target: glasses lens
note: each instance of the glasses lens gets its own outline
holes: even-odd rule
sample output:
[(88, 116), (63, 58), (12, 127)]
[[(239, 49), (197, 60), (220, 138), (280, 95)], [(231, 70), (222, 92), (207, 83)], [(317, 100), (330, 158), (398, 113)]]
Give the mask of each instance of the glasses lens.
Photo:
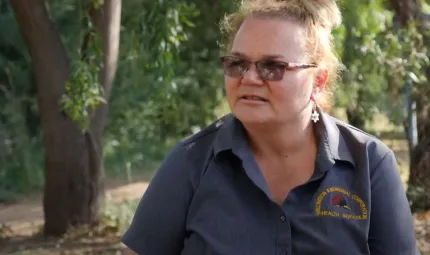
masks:
[(242, 77), (244, 73), (245, 73), (249, 66), (249, 61), (247, 61), (243, 59), (235, 57), (224, 57), (222, 58), (221, 58), (223, 66), (224, 72), (227, 75), (234, 78), (241, 77)]
[(272, 81), (278, 81), (282, 79), (285, 72), (286, 67), (284, 63), (276, 61), (261, 61), (257, 63), (257, 69), (262, 79)]

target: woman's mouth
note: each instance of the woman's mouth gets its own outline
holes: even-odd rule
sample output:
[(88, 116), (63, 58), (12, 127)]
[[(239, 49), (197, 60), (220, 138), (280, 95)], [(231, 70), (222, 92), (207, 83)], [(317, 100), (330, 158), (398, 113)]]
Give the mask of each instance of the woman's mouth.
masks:
[(268, 103), (268, 100), (262, 97), (261, 97), (254, 95), (247, 95), (245, 96), (241, 96), (239, 99), (239, 103), (246, 104), (244, 105), (254, 106), (266, 104)]
[(257, 96), (251, 95), (247, 96), (249, 95), (240, 97), (241, 101), (242, 100), (257, 101), (268, 102), (268, 100), (264, 98)]

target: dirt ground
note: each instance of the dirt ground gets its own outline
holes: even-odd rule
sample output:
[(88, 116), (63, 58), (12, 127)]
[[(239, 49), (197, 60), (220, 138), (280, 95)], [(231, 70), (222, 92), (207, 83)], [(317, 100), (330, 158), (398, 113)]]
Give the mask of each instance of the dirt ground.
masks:
[[(120, 235), (118, 232), (109, 230), (109, 226), (105, 226), (93, 229), (81, 229), (62, 239), (47, 239), (43, 238), (37, 234), (41, 229), (43, 222), (42, 196), (37, 194), (21, 199), (18, 203), (10, 205), (0, 205), (0, 254), (29, 255), (79, 254), (122, 254), (123, 246), (119, 243)], [(120, 180), (109, 180), (106, 185), (107, 189), (106, 196), (108, 203), (116, 204), (118, 205), (130, 201), (136, 200), (140, 198), (147, 187), (147, 182), (138, 182), (130, 183)]]
[[(109, 254), (116, 255), (123, 254), (123, 247), (119, 242), (120, 234), (115, 231), (111, 231), (105, 226), (98, 229), (84, 230), (77, 231), (70, 236), (60, 240), (46, 239), (39, 236), (34, 236), (41, 228), (43, 221), (43, 212), (40, 195), (35, 195), (26, 198), (13, 205), (0, 205), (0, 237), (3, 236), (4, 240), (0, 239), (0, 254), (29, 255), (84, 254)], [(125, 181), (108, 181), (107, 197), (113, 204), (121, 204), (127, 201), (139, 199), (149, 183), (145, 182), (126, 183)], [(423, 254), (421, 255), (430, 255), (430, 212), (421, 214), (415, 216), (415, 221), (418, 244)]]

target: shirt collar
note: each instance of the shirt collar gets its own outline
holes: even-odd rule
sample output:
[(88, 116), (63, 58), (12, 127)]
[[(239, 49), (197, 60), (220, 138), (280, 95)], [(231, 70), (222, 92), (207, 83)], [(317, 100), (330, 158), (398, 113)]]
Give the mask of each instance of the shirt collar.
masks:
[(347, 141), (343, 134), (339, 128), (343, 128), (343, 125), (339, 125), (339, 121), (326, 113), (320, 112), (321, 119), (320, 117), (321, 122), (316, 122), (323, 126), (321, 128), (323, 136), (320, 140), (321, 141), (320, 145), (324, 142), (326, 149), (329, 154), (334, 160), (345, 161), (349, 162), (355, 166), (355, 162), (350, 149), (349, 148)]
[[(346, 161), (354, 165), (355, 163), (346, 141), (339, 129), (338, 122), (336, 119), (320, 111), (320, 120), (315, 125), (319, 143), (317, 159), (317, 164), (322, 168), (327, 169), (337, 161)], [(219, 120), (216, 125), (220, 126), (214, 143), (214, 148), (215, 156), (221, 152), (229, 150), (237, 155), (237, 153), (242, 149), (248, 149), (248, 140), (246, 136), (244, 128), (238, 119), (232, 114), (228, 114)]]
[(214, 150), (215, 156), (221, 152), (230, 150), (233, 152), (237, 152), (239, 149), (248, 147), (248, 140), (244, 128), (238, 119), (234, 115), (230, 113), (219, 120), (220, 121), (216, 124), (220, 127), (214, 142)]

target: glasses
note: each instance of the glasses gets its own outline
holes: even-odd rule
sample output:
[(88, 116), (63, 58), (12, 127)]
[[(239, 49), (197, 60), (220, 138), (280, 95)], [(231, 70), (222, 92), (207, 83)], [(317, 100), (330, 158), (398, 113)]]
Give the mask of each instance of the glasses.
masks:
[(273, 81), (278, 81), (282, 79), (286, 70), (294, 70), (301, 69), (314, 68), (318, 66), (315, 64), (306, 64), (292, 63), (280, 61), (272, 60), (261, 60), (255, 62), (238, 57), (234, 56), (224, 56), (220, 58), (223, 68), (225, 75), (229, 76), (233, 78), (242, 78), (245, 74), (250, 68), (251, 64), (255, 65), (258, 74), (262, 80)]

